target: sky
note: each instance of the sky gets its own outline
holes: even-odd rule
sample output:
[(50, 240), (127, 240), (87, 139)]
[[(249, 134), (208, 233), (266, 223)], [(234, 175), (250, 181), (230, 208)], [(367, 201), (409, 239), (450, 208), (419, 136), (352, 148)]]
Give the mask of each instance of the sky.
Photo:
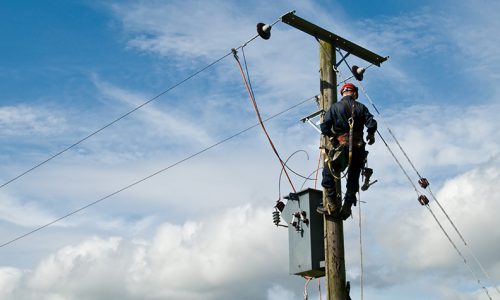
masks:
[[(361, 83), (367, 92), (358, 98), (376, 115), (380, 132), (413, 182), (409, 182), (380, 138), (367, 150), (377, 183), (361, 195), (364, 295), (365, 299), (490, 299), (480, 285), (484, 285), (492, 299), (500, 299), (500, 218), (496, 215), (500, 208), (500, 127), (496, 121), (500, 111), (500, 67), (499, 2), (491, 0), (467, 1), (294, 1), (44, 1), (1, 1), (0, 10), (0, 186), (0, 244), (12, 242), (0, 247), (0, 299), (38, 300), (163, 299), (304, 299), (305, 279), (288, 273), (288, 230), (272, 224), (272, 211), (277, 200), (292, 191), (287, 181), (279, 176), (281, 167), (259, 126), (220, 142), (256, 124), (257, 119), (231, 50), (239, 47), (238, 58), (246, 60), (255, 96), (263, 119), (279, 114), (265, 124), (280, 154), (295, 172), (307, 176), (317, 169), (319, 134), (300, 119), (318, 109), (313, 99), (319, 92), (319, 45), (314, 38), (280, 21), (273, 26), (270, 40), (253, 39), (257, 22), (273, 23), (288, 11), (390, 59), (379, 67), (369, 67)], [(351, 283), (351, 299), (361, 299), (358, 207), (344, 224), (347, 278)], [(413, 186), (418, 178), (386, 129), (390, 128), (421, 175), (429, 179), (431, 190), (467, 242), (465, 246), (433, 198), (428, 209), (419, 204)], [(309, 299), (320, 299), (318, 285), (326, 297), (323, 277), (308, 284)], [(295, 187), (314, 188), (316, 183), (291, 175)], [(13, 240), (81, 208), (86, 208), (32, 234)], [(15, 180), (11, 180), (85, 138), (85, 140)], [(457, 252), (434, 219), (431, 210), (467, 262)], [(338, 78), (346, 78), (349, 71), (342, 65)], [(351, 56), (349, 64), (369, 65)]]

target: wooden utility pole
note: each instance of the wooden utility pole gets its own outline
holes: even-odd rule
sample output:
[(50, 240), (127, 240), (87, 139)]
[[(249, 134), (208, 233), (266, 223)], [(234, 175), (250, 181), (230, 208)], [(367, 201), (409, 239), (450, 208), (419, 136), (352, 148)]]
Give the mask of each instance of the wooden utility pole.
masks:
[[(333, 103), (337, 102), (337, 78), (334, 69), (351, 54), (379, 67), (388, 57), (382, 57), (358, 45), (295, 15), (294, 10), (282, 16), (281, 19), (284, 23), (288, 24), (314, 37), (319, 41), (320, 55), (320, 89), (321, 93), (320, 106), (324, 111), (328, 111)], [(347, 291), (344, 251), (343, 220), (324, 215), (325, 270), (326, 272), (327, 300), (346, 300), (350, 299)], [(342, 202), (341, 181), (337, 179), (336, 184), (336, 189), (335, 206), (340, 207)], [(330, 141), (326, 137), (322, 136), (320, 142), (320, 147), (330, 146)], [(338, 63), (336, 60), (336, 51), (344, 50), (344, 53)], [(325, 190), (323, 193), (323, 201), (324, 207), (326, 207)], [(325, 162), (325, 153), (322, 153), (322, 158)], [(339, 171), (334, 175), (340, 178)]]
[[(328, 300), (346, 300), (347, 296), (345, 266), (344, 249), (343, 223), (342, 219), (324, 215), (325, 259), (326, 283)], [(330, 42), (320, 41), (319, 48), (320, 56), (320, 89), (321, 95), (320, 102), (320, 106), (324, 111), (328, 111), (333, 103), (337, 102), (337, 79), (333, 67), (336, 60), (335, 48)], [(342, 197), (340, 180), (336, 180), (336, 188), (335, 207), (341, 207)], [(320, 145), (320, 149), (331, 148), (331, 143), (325, 136), (321, 136)], [(326, 207), (326, 191), (323, 192), (323, 207)], [(325, 161), (327, 153), (322, 150), (322, 160)], [(339, 171), (334, 175), (340, 179)]]

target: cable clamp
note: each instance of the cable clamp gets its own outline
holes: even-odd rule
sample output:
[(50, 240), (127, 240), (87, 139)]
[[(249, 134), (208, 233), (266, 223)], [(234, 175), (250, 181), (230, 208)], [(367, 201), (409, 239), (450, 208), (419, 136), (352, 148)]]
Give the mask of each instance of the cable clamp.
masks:
[(423, 206), (428, 205), (429, 203), (429, 202), (428, 198), (424, 195), (420, 195), (418, 198), (419, 203)]
[(238, 60), (239, 60), (239, 58), (237, 54), (237, 50), (234, 48), (232, 48), (231, 51), (232, 52), (235, 59)]
[(427, 179), (425, 178), (420, 178), (418, 182), (423, 189), (425, 189), (428, 185), (429, 187), (429, 183)]

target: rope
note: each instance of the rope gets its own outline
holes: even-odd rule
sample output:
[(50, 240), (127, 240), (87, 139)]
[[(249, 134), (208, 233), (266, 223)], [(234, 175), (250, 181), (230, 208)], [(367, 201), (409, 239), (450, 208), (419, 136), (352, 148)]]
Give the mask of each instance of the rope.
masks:
[[(14, 242), (37, 232), (56, 223), (81, 211), (107, 199), (136, 185), (145, 181), (180, 164), (201, 154), (236, 137), (260, 125), (260, 123), (257, 123), (230, 136), (217, 142), (210, 146), (205, 148), (158, 171), (137, 181), (122, 188), (108, 195), (86, 205), (48, 223), (10, 240), (1, 244), (0, 243), (0, 248), (8, 245)], [(298, 103), (280, 112), (265, 119), (264, 122), (266, 122), (279, 116), (315, 98), (315, 95)]]
[(314, 189), (318, 188), (317, 187), (317, 180), (320, 167), (321, 161), (321, 150), (319, 153), (317, 168), (315, 172), (314, 185)]
[(304, 288), (304, 300), (308, 300), (308, 286), (309, 282), (313, 279), (313, 277), (309, 277), (305, 276), (306, 282)]
[(322, 300), (322, 296), (321, 285), (321, 280), (322, 279), (318, 278), (318, 285), (319, 295), (319, 299)]
[(277, 157), (292, 188), (295, 194), (296, 190), (286, 169), (285, 164), (281, 158), (265, 127), (261, 118), (259, 110), (252, 90), (248, 82), (242, 67), (241, 63), (238, 58), (236, 49), (232, 49), (234, 57), (238, 65), (244, 82), (255, 110), (259, 123), (267, 138), (271, 146), (273, 151)]
[(361, 192), (360, 194), (358, 190), (359, 199), (358, 208), (359, 218), (358, 222), (359, 230), (359, 239), (360, 259), (360, 294), (361, 298), (359, 299), (363, 300), (364, 298), (364, 266), (363, 253), (362, 232), (362, 217), (361, 202), (362, 204), (361, 197)]

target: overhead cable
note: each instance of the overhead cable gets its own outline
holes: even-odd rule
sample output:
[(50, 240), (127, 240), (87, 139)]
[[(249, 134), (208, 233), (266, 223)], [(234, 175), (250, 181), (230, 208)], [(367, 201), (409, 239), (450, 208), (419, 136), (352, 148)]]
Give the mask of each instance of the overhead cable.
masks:
[[(249, 83), (250, 79), (248, 72), (246, 61), (244, 53), (244, 47), (241, 47), (242, 51), (245, 61), (245, 67), (247, 71), (247, 75), (246, 77), (239, 59), (236, 49), (232, 49), (233, 55), (237, 63), (242, 76), (242, 78), (249, 94), (250, 98), (255, 110), (258, 119), (262, 129), (266, 136), (271, 147), (273, 151), (277, 157), (287, 178), (294, 193), (296, 193), (296, 190), (290, 177), (285, 166), (285, 164), (275, 146), (270, 136), (269, 135), (265, 126), (263, 123), (258, 106), (256, 102), (252, 87)], [(248, 81), (247, 79), (248, 76)]]
[[(389, 133), (392, 137), (408, 162), (419, 178), (419, 180), (423, 180), (428, 181), (422, 177), (392, 131), (370, 97), (361, 81), (356, 78), (357, 82), (364, 94), (371, 104), (386, 127)], [(461, 252), (441, 224), (428, 204), (425, 205), (453, 247), (457, 252), (474, 278), (490, 299), (491, 298), (486, 288), (469, 265), (467, 261)], [(429, 188), (429, 192), (460, 238), (468, 250), (470, 254), (478, 265), (485, 276), (490, 280), (492, 279), (469, 247), (462, 235), (443, 207)], [(383, 138), (379, 131), (376, 131), (393, 157), (419, 196), (421, 195), (417, 188), (389, 146)], [(347, 61), (343, 60), (349, 70), (351, 68)], [(425, 189), (428, 185), (421, 184), (421, 187)], [(500, 290), (495, 286), (496, 291), (500, 294)], [(343, 56), (342, 51), (338, 50), (337, 51)]]
[[(1, 244), (0, 243), (0, 248), (8, 245), (37, 232), (56, 223), (77, 213), (103, 201), (143, 182), (178, 165), (203, 153), (232, 139), (260, 125), (260, 122), (253, 125), (215, 143), (170, 165), (130, 184), (116, 191), (101, 198), (62, 216), (50, 222), (36, 228), (26, 233)], [(279, 116), (315, 98), (317, 96), (314, 96), (299, 102), (292, 106), (263, 120), (264, 123)]]
[[(360, 80), (356, 79), (365, 95), (381, 119), (384, 123), (390, 134), (396, 142), (396, 143), (403, 154), (416, 173), (420, 180), (424, 179), (417, 170), (412, 162), (387, 124), (364, 87)], [(484, 291), (490, 300), (491, 298), (488, 291), (468, 264), (467, 261), (436, 217), (427, 202), (425, 205), (430, 212), (441, 229), (459, 255), (463, 260), (466, 266), (479, 285)], [(469, 248), (463, 237), (444, 209), (433, 195), (432, 191), (429, 192), (448, 219), (451, 224), (462, 240), (472, 256), (473, 256), (476, 262), (480, 267), (486, 277), (491, 280), (491, 277), (486, 272), (484, 268)], [(395, 160), (398, 165), (405, 175), (419, 197), (422, 195), (418, 190), (408, 174), (378, 130), (376, 131)], [(344, 58), (342, 61), (344, 62), (349, 70), (352, 70), (347, 61)], [(338, 67), (333, 69), (342, 76)], [(345, 58), (340, 49), (337, 49), (340, 55)], [(324, 52), (328, 54), (326, 50), (322, 47)], [(497, 287), (494, 288), (500, 293)], [(349, 79), (345, 79), (344, 83)], [(424, 189), (425, 187), (421, 184)]]
[[(109, 127), (133, 113), (164, 95), (189, 80), (210, 68), (232, 54), (232, 50), (214, 61), (190, 75), (176, 83), (167, 89), (153, 97), (136, 107), (103, 126), (58, 152), (21, 173), (9, 180), (0, 185), (0, 189), (4, 187), (38, 168), (71, 149)], [(241, 48), (256, 39), (258, 36), (258, 34), (247, 41), (242, 45), (236, 48), (236, 50)]]

